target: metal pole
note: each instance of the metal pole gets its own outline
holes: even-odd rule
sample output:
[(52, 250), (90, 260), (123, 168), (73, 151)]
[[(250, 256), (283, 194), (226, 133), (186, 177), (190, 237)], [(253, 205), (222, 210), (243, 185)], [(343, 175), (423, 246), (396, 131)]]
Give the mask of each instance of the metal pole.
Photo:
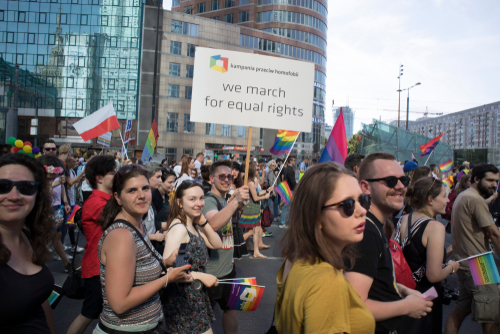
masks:
[(400, 78), (401, 74), (398, 78), (399, 82), (399, 86), (398, 93), (399, 96), (398, 101), (398, 129), (400, 126), (400, 95), (401, 91), (400, 84)]
[(411, 89), (408, 89), (407, 104), (407, 113), (406, 117), (407, 115), (406, 120), (406, 130), (408, 130), (409, 120), (409, 90)]
[(158, 9), (157, 19), (156, 40), (155, 50), (154, 65), (153, 91), (152, 112), (152, 117), (151, 121), (152, 123), (155, 118), (156, 100), (156, 91), (157, 71), (158, 51), (158, 41), (159, 29), (160, 13), (161, 9), (160, 5), (160, 1), (158, 1), (158, 6), (157, 11)]

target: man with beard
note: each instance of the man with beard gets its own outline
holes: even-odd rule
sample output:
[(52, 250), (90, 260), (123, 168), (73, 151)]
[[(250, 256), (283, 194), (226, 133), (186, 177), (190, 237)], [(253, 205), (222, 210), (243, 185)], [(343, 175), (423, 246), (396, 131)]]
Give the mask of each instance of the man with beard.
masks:
[[(494, 165), (486, 164), (475, 167), (472, 171), (471, 180), (472, 184), (470, 188), (463, 192), (457, 197), (453, 206), (451, 220), (453, 253), (456, 261), (489, 251), (488, 238), (492, 242), (497, 254), (500, 254), (500, 233), (490, 213), (485, 199), (491, 197), (496, 190), (499, 177), (499, 171)], [(446, 321), (445, 334), (456, 334), (465, 318), (472, 312), (472, 320), (481, 324), (483, 333), (499, 333), (500, 314), (499, 309), (499, 296), (496, 284), (481, 285), (477, 286), (474, 284), (470, 269), (467, 261), (462, 261), (457, 273), (459, 294), (459, 298), (454, 309)]]
[(421, 293), (396, 283), (393, 266), (391, 251), (383, 228), (393, 213), (401, 210), (404, 205), (404, 197), (410, 180), (404, 173), (393, 155), (382, 152), (369, 154), (360, 164), (359, 173), (360, 187), (364, 194), (370, 194), (372, 203), (366, 217), (364, 236), (362, 241), (356, 245), (357, 249), (356, 259), (354, 265), (345, 275), (346, 279), (350, 282), (373, 315), (376, 321), (376, 333), (394, 333), (400, 321), (401, 316), (409, 316), (415, 318), (419, 318), (431, 311), (432, 303), (421, 298)]

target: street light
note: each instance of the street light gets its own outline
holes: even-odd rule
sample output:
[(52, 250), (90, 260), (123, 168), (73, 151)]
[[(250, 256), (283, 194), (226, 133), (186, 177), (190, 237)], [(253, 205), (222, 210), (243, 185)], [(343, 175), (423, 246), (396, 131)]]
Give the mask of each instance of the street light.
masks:
[(416, 83), (416, 84), (408, 88), (404, 89), (403, 88), (403, 92), (405, 89), (408, 93), (407, 98), (407, 109), (406, 126), (406, 130), (408, 130), (409, 114), (409, 90), (414, 87), (422, 84), (419, 82)]
[(399, 81), (399, 89), (397, 90), (399, 94), (398, 109), (398, 129), (400, 126), (400, 94), (401, 92), (400, 79), (403, 74), (403, 65), (400, 65), (399, 71), (398, 73), (398, 77), (397, 77)]

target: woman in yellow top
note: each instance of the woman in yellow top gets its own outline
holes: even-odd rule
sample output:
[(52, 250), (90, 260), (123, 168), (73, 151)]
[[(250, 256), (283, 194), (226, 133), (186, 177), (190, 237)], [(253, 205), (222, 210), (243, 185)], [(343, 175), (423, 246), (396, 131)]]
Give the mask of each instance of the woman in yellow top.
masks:
[(308, 333), (336, 333), (373, 334), (375, 330), (375, 319), (355, 290), (342, 274), (341, 270), (345, 269), (343, 258), (347, 258), (354, 264), (354, 244), (362, 240), (366, 213), (370, 206), (370, 196), (362, 193), (355, 177), (351, 172), (333, 161), (314, 166), (304, 175), (295, 192), (289, 215), (289, 226), (283, 240), (283, 256), (286, 260), (278, 272), (277, 281), (278, 286), (275, 310), (275, 323), (277, 331), (282, 334)]

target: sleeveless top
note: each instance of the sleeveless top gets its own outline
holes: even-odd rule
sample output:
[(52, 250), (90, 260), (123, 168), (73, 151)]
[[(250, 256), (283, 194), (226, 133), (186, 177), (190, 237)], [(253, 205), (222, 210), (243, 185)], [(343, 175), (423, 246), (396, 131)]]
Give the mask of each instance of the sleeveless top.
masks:
[[(103, 310), (101, 314), (100, 319), (103, 323), (116, 326), (132, 326), (150, 323), (159, 318), (161, 313), (161, 306), (159, 292), (156, 293), (142, 304), (135, 307), (119, 315), (114, 312), (109, 305), (105, 289), (105, 266), (101, 261), (101, 249), (105, 238), (111, 231), (117, 228), (123, 228), (129, 230), (133, 235), (137, 250), (136, 257), (136, 266), (133, 286), (140, 286), (146, 284), (159, 278), (162, 271), (161, 265), (134, 230), (121, 222), (123, 220), (115, 220), (104, 232), (98, 244), (98, 251), (100, 267), (100, 274), (101, 288), (103, 299)], [(147, 232), (143, 237), (159, 259), (163, 257), (155, 251), (148, 237)], [(146, 231), (145, 224), (141, 222), (143, 231)]]

